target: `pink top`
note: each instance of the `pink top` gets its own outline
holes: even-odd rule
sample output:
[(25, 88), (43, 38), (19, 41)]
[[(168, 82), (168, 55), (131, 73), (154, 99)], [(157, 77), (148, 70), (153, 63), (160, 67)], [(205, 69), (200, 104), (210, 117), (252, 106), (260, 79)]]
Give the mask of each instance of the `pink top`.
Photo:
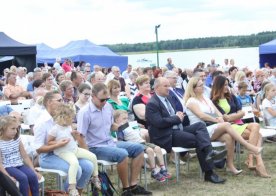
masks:
[(63, 62), (62, 67), (65, 73), (70, 72), (72, 69), (70, 65), (66, 63), (64, 63)]

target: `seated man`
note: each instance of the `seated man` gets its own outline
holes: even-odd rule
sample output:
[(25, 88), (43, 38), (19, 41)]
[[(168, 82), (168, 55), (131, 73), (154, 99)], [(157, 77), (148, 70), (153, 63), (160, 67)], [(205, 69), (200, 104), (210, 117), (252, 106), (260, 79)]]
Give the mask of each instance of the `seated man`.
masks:
[(155, 87), (155, 93), (146, 106), (146, 118), (149, 126), (148, 126), (150, 137), (151, 142), (167, 150), (167, 152), (171, 152), (172, 147), (196, 148), (196, 151), (201, 168), (204, 173), (205, 171), (205, 181), (209, 181), (213, 183), (222, 183), (226, 182), (213, 172), (213, 164), (212, 160), (221, 159), (226, 156), (226, 150), (220, 152), (212, 150), (212, 146), (210, 140), (205, 124), (201, 122), (189, 126), (183, 127), (182, 123), (184, 118), (183, 112), (174, 112), (176, 111), (169, 97), (168, 99), (169, 93), (170, 83), (166, 78), (160, 77), (155, 80), (154, 89)]
[[(110, 130), (118, 130), (118, 125), (114, 123), (113, 116), (113, 109), (111, 105), (105, 101), (109, 100), (108, 99), (108, 91), (106, 86), (102, 83), (98, 83), (93, 85), (92, 92), (92, 97), (90, 102), (79, 111), (77, 118), (78, 125), (78, 129), (77, 129), (86, 140), (86, 144), (84, 143), (79, 143), (80, 146), (84, 148), (85, 147), (95, 154), (98, 160), (104, 160), (112, 162), (118, 162), (117, 169), (120, 180), (121, 179), (123, 187), (123, 191), (122, 195), (151, 195), (152, 193), (145, 190), (142, 186), (137, 185), (137, 181), (144, 159), (144, 149), (142, 145), (137, 143), (127, 142), (122, 141), (114, 142), (113, 138), (111, 137)], [(130, 168), (131, 175), (130, 182), (128, 180), (128, 157), (132, 158), (132, 162)]]
[[(70, 141), (65, 139), (57, 141), (50, 145), (47, 144), (48, 133), (52, 128), (55, 124), (52, 116), (53, 116), (57, 107), (63, 100), (61, 96), (58, 91), (53, 91), (51, 92), (47, 92), (44, 97), (43, 104), (45, 109), (38, 119), (35, 123), (34, 128), (34, 138), (35, 136), (34, 144), (34, 148), (39, 155), (39, 165), (43, 168), (50, 169), (54, 169), (61, 170), (67, 173), (69, 168), (69, 164), (64, 160), (59, 157), (53, 153), (53, 150), (65, 145)], [(77, 179), (77, 189), (81, 195), (82, 190), (86, 185), (92, 174), (93, 170), (93, 164), (88, 160), (83, 159), (79, 159), (79, 164), (80, 166), (78, 170)], [(80, 138), (82, 137), (77, 137)], [(82, 141), (77, 141), (80, 142)]]
[(6, 99), (10, 100), (12, 104), (17, 104), (17, 101), (20, 99), (26, 99), (31, 98), (31, 94), (23, 89), (21, 86), (17, 85), (16, 84), (16, 74), (12, 72), (9, 72), (7, 75), (7, 84), (4, 89), (4, 94), (6, 98)]

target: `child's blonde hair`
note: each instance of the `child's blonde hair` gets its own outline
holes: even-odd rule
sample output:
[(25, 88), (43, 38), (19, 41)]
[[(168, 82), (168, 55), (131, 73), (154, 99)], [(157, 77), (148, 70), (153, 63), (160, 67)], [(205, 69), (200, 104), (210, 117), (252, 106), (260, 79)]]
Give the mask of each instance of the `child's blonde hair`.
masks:
[[(2, 138), (4, 133), (7, 129), (10, 126), (14, 124), (17, 124), (19, 127), (19, 123), (17, 119), (15, 118), (17, 117), (9, 116), (2, 116), (4, 117), (0, 117), (0, 138)], [(17, 132), (14, 138), (15, 139), (17, 139), (18, 138), (20, 133), (18, 128), (17, 131)]]
[(59, 125), (64, 126), (70, 126), (72, 123), (73, 119), (75, 116), (75, 111), (74, 106), (70, 104), (66, 104), (62, 103), (56, 108), (55, 113), (53, 117), (54, 121)]
[(126, 110), (115, 110), (113, 115), (114, 117), (114, 121), (115, 121), (123, 114), (128, 114)]
[(275, 87), (275, 84), (271, 83), (269, 83), (265, 85), (263, 90), (264, 94), (264, 96), (262, 97), (266, 98), (267, 94), (268, 91), (274, 87)]

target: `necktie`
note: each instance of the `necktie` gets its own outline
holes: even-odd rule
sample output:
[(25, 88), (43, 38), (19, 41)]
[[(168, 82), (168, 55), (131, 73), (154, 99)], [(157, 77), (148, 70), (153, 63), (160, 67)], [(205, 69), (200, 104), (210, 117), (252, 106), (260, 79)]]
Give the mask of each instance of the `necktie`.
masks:
[(165, 104), (166, 102), (167, 109), (171, 117), (172, 116), (175, 114), (174, 110), (170, 104), (168, 100), (169, 99), (165, 99)]
[[(168, 100), (169, 99), (165, 99), (165, 104), (166, 102), (167, 109), (170, 115), (171, 116), (175, 115), (175, 112)], [(173, 129), (178, 129), (182, 131), (183, 131), (183, 126), (181, 122), (180, 124), (176, 125), (173, 126)]]

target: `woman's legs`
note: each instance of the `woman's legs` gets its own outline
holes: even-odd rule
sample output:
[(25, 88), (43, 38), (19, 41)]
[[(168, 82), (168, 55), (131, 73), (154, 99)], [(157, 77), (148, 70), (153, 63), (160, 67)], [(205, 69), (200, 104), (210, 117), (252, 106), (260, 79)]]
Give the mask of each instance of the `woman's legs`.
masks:
[(228, 134), (226, 134), (228, 133), (224, 134), (219, 138), (217, 139), (220, 141), (225, 143), (227, 151), (227, 167), (231, 172), (235, 174), (236, 173), (239, 171), (235, 168), (234, 163), (234, 156), (235, 142), (232, 137)]
[(244, 140), (241, 135), (240, 135), (234, 130), (230, 124), (230, 123), (225, 122), (223, 123), (219, 123), (217, 128), (212, 136), (212, 140), (218, 139), (219, 137), (225, 133), (227, 133), (235, 140), (240, 143), (248, 150), (254, 153), (255, 154), (259, 154), (261, 150), (261, 148), (253, 145)]

